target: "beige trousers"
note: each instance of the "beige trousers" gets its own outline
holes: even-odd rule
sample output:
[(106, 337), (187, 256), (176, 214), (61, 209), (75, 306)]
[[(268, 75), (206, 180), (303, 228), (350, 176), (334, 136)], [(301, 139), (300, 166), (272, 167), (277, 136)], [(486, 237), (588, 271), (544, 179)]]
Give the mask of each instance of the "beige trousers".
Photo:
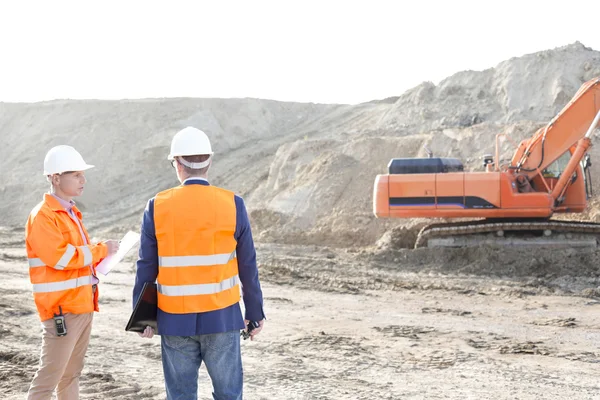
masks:
[(56, 388), (57, 400), (73, 400), (79, 399), (79, 378), (84, 365), (84, 358), (88, 347), (92, 325), (93, 313), (79, 314), (73, 314), (67, 313), (65, 317), (65, 324), (67, 328), (67, 335), (60, 337), (56, 335), (56, 327), (53, 319), (43, 321), (42, 344), (39, 368), (34, 377), (28, 393), (28, 400), (44, 400), (51, 399), (52, 394)]

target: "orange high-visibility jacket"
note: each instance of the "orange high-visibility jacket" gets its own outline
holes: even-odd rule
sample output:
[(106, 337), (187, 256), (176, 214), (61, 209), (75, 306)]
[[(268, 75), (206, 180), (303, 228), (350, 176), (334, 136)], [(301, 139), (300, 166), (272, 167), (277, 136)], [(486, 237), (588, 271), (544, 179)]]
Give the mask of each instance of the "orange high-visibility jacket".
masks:
[(237, 241), (234, 237), (236, 226), (236, 210), (234, 193), (214, 186), (196, 185), (187, 185), (170, 189), (156, 195), (154, 206), (154, 218), (159, 260), (157, 283), (158, 291), (158, 306), (162, 311), (175, 314), (196, 313), (212, 311), (228, 307), (240, 301), (240, 285), (236, 252)]
[[(33, 286), (34, 299), (42, 321), (52, 318), (54, 314), (59, 314), (59, 305), (63, 312), (77, 314), (98, 311), (98, 290), (94, 294), (92, 288), (92, 275), (90, 266), (95, 267), (107, 254), (108, 250), (106, 244), (85, 245), (78, 226), (56, 198), (46, 193), (43, 201), (32, 210), (26, 225), (26, 246), (29, 264), (30, 279)], [(89, 244), (89, 236), (83, 225), (81, 212), (73, 205), (73, 210), (80, 222), (83, 231)]]

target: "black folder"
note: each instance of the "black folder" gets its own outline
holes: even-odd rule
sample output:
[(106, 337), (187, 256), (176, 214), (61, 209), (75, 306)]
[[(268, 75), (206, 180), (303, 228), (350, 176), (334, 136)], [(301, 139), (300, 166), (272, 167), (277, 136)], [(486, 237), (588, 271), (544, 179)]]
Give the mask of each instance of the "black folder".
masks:
[(139, 332), (143, 332), (148, 325), (153, 328), (156, 335), (157, 332), (157, 288), (156, 283), (146, 282), (142, 290), (142, 294), (140, 295), (125, 329), (126, 331)]

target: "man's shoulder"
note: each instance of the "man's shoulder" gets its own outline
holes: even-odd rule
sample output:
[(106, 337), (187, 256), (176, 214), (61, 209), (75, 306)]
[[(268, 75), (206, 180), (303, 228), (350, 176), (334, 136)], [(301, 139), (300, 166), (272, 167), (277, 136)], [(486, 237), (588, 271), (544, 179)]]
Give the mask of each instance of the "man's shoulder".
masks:
[(178, 192), (179, 191), (185, 188), (186, 187), (180, 185), (163, 190), (157, 193), (154, 197), (149, 200), (149, 203), (162, 202), (176, 196)]
[(235, 197), (235, 193), (234, 191), (218, 186), (210, 185), (206, 187), (208, 187), (213, 188), (211, 189), (230, 195), (234, 195)]
[(42, 200), (34, 207), (33, 208), (30, 213), (29, 218), (32, 221), (36, 219), (36, 217), (40, 216), (44, 216), (51, 217), (53, 213), (51, 209), (47, 203), (43, 200)]
[(174, 193), (172, 192), (180, 186), (176, 186), (178, 187), (173, 187), (160, 191), (151, 199), (152, 201), (158, 197), (166, 195), (169, 195), (170, 193)]
[(234, 191), (217, 186), (212, 185), (210, 186), (206, 186), (211, 188), (219, 193), (225, 197), (231, 199), (231, 197), (233, 197), (236, 208), (238, 208), (244, 205), (244, 203), (243, 198), (235, 193)]
[[(233, 196), (235, 202), (236, 208), (243, 207), (245, 206), (244, 199), (233, 191), (222, 187), (211, 185), (200, 185), (204, 188), (209, 188), (209, 190), (213, 190), (231, 198)], [(148, 200), (148, 207), (153, 207), (156, 200), (160, 199), (164, 200), (174, 195), (177, 190), (183, 189), (196, 185), (181, 185), (164, 190), (159, 192), (152, 198)], [(183, 192), (180, 194), (184, 195)]]
[(240, 195), (234, 194), (234, 199), (236, 207), (236, 208), (240, 209), (241, 208), (245, 208), (245, 204), (244, 200)]
[(39, 228), (43, 227), (52, 226), (56, 225), (56, 213), (47, 205), (45, 201), (40, 201), (31, 211), (28, 217), (27, 221), (25, 225), (25, 232), (26, 240), (28, 240), (35, 226)]

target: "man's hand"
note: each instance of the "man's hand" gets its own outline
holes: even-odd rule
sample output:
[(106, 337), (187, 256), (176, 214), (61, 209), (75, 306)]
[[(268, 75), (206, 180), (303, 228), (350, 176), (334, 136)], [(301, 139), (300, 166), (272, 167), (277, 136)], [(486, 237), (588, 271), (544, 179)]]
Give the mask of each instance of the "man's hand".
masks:
[(107, 246), (109, 255), (115, 254), (119, 250), (120, 242), (116, 240), (107, 240), (103, 242), (103, 243)]
[[(250, 339), (253, 340), (254, 340), (254, 336), (258, 335), (261, 331), (264, 325), (265, 320), (264, 319), (260, 321), (258, 321), (259, 325), (258, 327), (253, 329), (250, 333)], [(246, 329), (245, 329), (247, 332), (247, 328), (249, 321), (249, 320), (245, 320)]]
[(138, 334), (140, 337), (147, 338), (152, 338), (154, 334), (154, 331), (152, 327), (148, 326), (147, 325), (143, 333), (138, 332)]

